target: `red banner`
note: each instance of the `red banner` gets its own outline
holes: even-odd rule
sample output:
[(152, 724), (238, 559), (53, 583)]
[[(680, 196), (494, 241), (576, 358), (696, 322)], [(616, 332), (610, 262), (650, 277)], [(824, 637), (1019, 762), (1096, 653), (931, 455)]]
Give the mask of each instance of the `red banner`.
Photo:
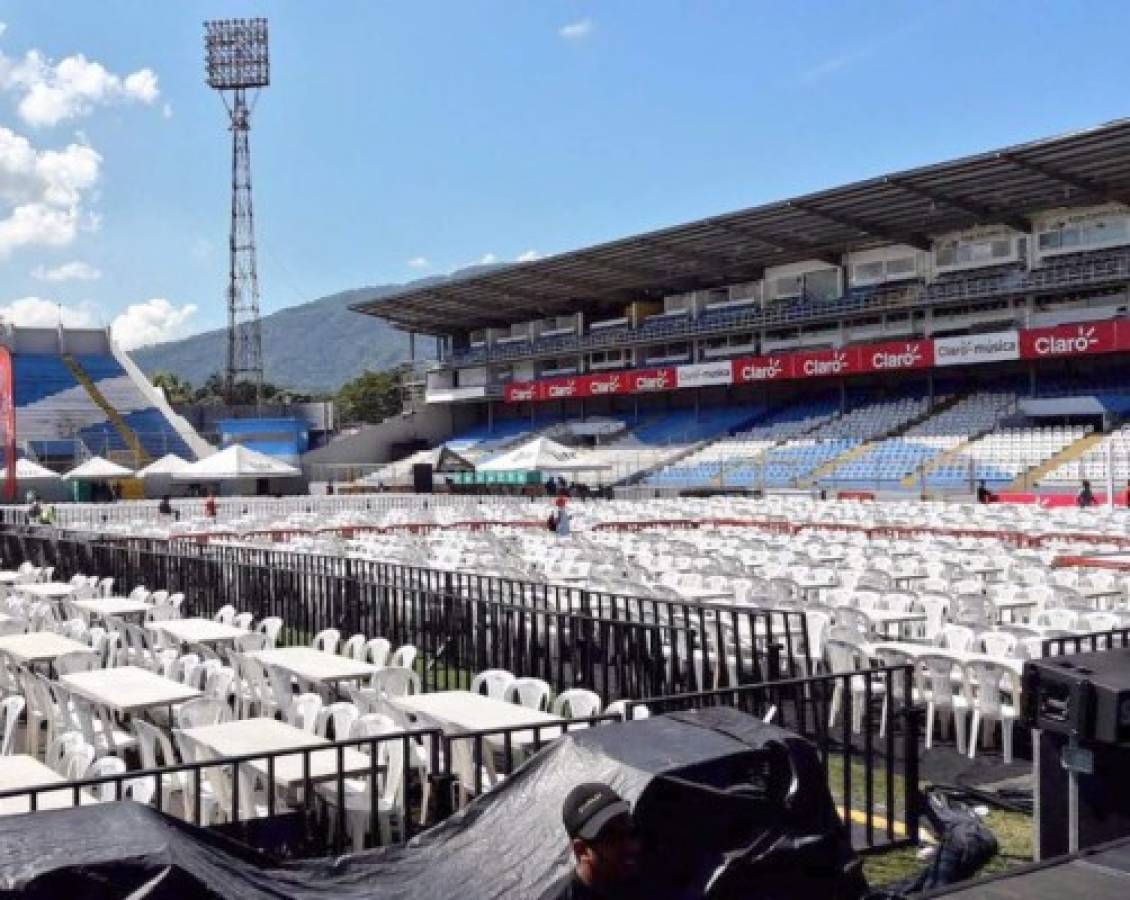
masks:
[(1035, 359), (1098, 354), (1130, 349), (1130, 327), (1118, 322), (1109, 321), (1063, 325), (1022, 331), (1020, 335), (1020, 354), (1022, 358)]
[(530, 401), (536, 401), (541, 399), (538, 384), (534, 382), (511, 382), (504, 385), (504, 402), (509, 403), (514, 403)]
[(6, 477), (5, 484), (5, 497), (10, 502), (16, 500), (16, 461), (17, 457), (13, 367), (10, 352), (7, 347), (0, 347), (0, 426), (3, 430), (3, 441)]
[(859, 347), (859, 372), (910, 371), (934, 367), (934, 346), (932, 340), (925, 340), (892, 342)]
[(741, 358), (733, 360), (733, 383), (740, 384), (791, 379), (793, 375), (792, 370), (792, 356), (788, 354), (776, 354), (764, 356)]
[(657, 368), (633, 371), (626, 374), (626, 393), (639, 393), (658, 392), (672, 390), (676, 387), (677, 376), (675, 367)]
[(836, 377), (855, 374), (861, 371), (859, 363), (861, 347), (850, 347), (848, 348), (823, 350), (798, 353), (793, 355), (793, 373), (795, 378)]

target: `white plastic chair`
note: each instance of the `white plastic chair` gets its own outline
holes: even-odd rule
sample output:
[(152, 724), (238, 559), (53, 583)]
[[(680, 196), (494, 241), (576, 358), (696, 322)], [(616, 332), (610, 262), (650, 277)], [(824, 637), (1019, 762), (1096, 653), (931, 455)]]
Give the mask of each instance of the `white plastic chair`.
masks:
[(232, 623), (234, 627), (250, 631), (253, 619), (253, 614), (250, 612), (239, 612), (233, 618)]
[(319, 714), (323, 706), (323, 701), (320, 695), (313, 693), (302, 693), (292, 699), (287, 715), (287, 722), (292, 726), (312, 734), (315, 733)]
[(329, 628), (318, 632), (311, 641), (311, 645), (313, 649), (332, 654), (336, 654), (338, 645), (340, 641), (340, 633), (337, 629)]
[[(932, 748), (933, 728), (936, 718), (941, 722), (947, 718), (953, 721), (958, 753), (965, 753), (966, 716), (969, 710), (968, 692), (965, 686), (965, 671), (955, 657), (940, 652), (921, 655), (916, 662), (919, 681), (918, 689), (920, 696), (926, 700), (927, 707), (925, 743), (926, 750)], [(956, 668), (961, 674), (956, 693), (953, 677)]]
[(234, 619), (237, 612), (236, 608), (230, 604), (225, 604), (216, 612), (213, 618), (216, 622), (227, 625), (232, 625)]
[(365, 650), (367, 639), (365, 635), (360, 633), (356, 633), (343, 642), (339, 651), (340, 655), (358, 661), (364, 661)]
[(650, 709), (645, 705), (641, 704), (633, 707), (629, 707), (630, 700), (619, 699), (611, 702), (605, 707), (604, 714), (609, 715), (617, 715), (624, 721), (644, 719), (650, 717)]
[(1019, 639), (1016, 634), (1005, 631), (995, 631), (982, 632), (977, 638), (987, 655), (999, 657), (1012, 657), (1015, 653)]
[(950, 623), (946, 623), (942, 628), (939, 634), (939, 647), (957, 652), (972, 652), (976, 639), (976, 632), (969, 626)]
[(590, 690), (579, 688), (568, 689), (557, 696), (552, 705), (552, 714), (560, 717), (572, 719), (587, 718), (599, 715), (601, 708), (601, 699), (599, 695)]
[(413, 670), (401, 667), (389, 666), (373, 674), (371, 686), (379, 695), (388, 697), (407, 696), (420, 693), (421, 687), (419, 676)]
[(515, 676), (507, 670), (499, 669), (488, 669), (477, 674), (472, 680), (470, 687), (470, 692), (501, 700), (510, 684), (515, 680)]
[[(84, 775), (84, 779), (92, 779), (109, 776), (124, 774), (127, 769), (125, 762), (116, 756), (104, 756), (94, 761)], [(96, 785), (92, 785), (89, 789), (96, 799), (102, 802), (111, 802), (117, 800), (117, 789), (115, 783), (111, 781)], [(125, 786), (123, 783), (123, 796)]]
[[(1020, 705), (1020, 680), (1012, 669), (1002, 664), (978, 661), (966, 663), (966, 699), (973, 712), (969, 741), (969, 758), (975, 758), (979, 731), (982, 721), (997, 721), (1001, 723), (1002, 735), (1003, 762), (1007, 764), (1013, 761), (1013, 727), (1018, 717)], [(1013, 702), (1005, 702), (1001, 685), (1006, 683)]]
[(506, 687), (503, 697), (504, 701), (517, 703), (525, 707), (544, 712), (548, 708), (552, 691), (549, 685), (543, 680), (535, 678), (517, 678)]
[(370, 640), (365, 644), (364, 660), (379, 668), (383, 668), (388, 665), (391, 652), (391, 644), (387, 639), (378, 637)]
[(283, 626), (283, 620), (279, 617), (266, 617), (260, 621), (256, 627), (256, 632), (261, 633), (267, 638), (268, 647), (273, 648), (277, 646), (279, 634)]
[(399, 647), (391, 656), (388, 663), (389, 667), (400, 667), (411, 669), (415, 661), (418, 652), (416, 647), (410, 644), (406, 644)]
[(339, 701), (324, 706), (318, 711), (315, 727), (315, 732), (318, 736), (329, 739), (342, 740), (349, 736), (354, 723), (359, 719), (361, 714), (356, 704), (344, 701)]
[(24, 698), (18, 695), (11, 695), (0, 701), (0, 756), (7, 756), (11, 754), (13, 741), (18, 721), (26, 705)]
[(188, 729), (222, 723), (231, 720), (231, 711), (226, 703), (207, 697), (202, 697), (187, 701), (174, 709), (176, 725), (177, 729)]

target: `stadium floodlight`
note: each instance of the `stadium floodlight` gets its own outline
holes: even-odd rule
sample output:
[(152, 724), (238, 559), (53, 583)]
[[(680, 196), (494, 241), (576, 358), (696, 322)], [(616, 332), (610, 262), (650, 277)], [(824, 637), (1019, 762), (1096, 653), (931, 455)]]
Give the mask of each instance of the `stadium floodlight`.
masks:
[(269, 58), (267, 20), (262, 18), (217, 20), (205, 22), (206, 73), (208, 86), (218, 90), (230, 90), (265, 87), (269, 85)]
[[(225, 396), (229, 403), (234, 402), (236, 380), (243, 375), (254, 383), (256, 406), (261, 402), (263, 374), (262, 347), (252, 194), (249, 135), (254, 102), (259, 89), (269, 85), (269, 63), (267, 19), (255, 18), (208, 21), (204, 23), (207, 84), (219, 92), (228, 113), (232, 137), (231, 204), (229, 251), (229, 280), (227, 293), (228, 333), (225, 379)], [(250, 89), (254, 96), (249, 104), (247, 94)]]

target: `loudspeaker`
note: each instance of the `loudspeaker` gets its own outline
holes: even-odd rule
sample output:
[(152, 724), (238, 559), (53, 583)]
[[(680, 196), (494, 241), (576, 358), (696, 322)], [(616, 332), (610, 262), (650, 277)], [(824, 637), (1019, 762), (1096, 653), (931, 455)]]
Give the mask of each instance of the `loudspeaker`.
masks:
[(429, 463), (419, 463), (413, 465), (413, 477), (414, 491), (417, 493), (432, 493), (434, 488), (433, 483), (433, 466)]

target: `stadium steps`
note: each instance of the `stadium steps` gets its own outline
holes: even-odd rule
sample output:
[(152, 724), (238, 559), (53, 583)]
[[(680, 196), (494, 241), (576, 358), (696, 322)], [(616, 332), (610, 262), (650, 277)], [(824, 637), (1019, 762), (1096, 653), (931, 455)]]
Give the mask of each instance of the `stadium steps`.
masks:
[(62, 353), (62, 359), (77, 381), (85, 390), (94, 404), (100, 408), (129, 449), (130, 465), (140, 467), (149, 463), (151, 459), (141, 443), (140, 439), (118, 411), (111, 405), (76, 359), (70, 353)]
[(838, 468), (859, 458), (878, 444), (886, 440), (900, 437), (910, 429), (933, 416), (944, 412), (964, 398), (963, 395), (953, 395), (939, 402), (922, 414), (895, 427), (883, 434), (864, 442), (827, 462), (816, 469), (805, 478), (798, 480), (797, 486), (803, 488), (816, 486), (824, 478), (830, 475)]
[(1106, 435), (1101, 432), (1091, 432), (1063, 449), (1043, 462), (1025, 471), (1003, 490), (1008, 491), (1021, 491), (1028, 490), (1032, 484), (1037, 483), (1049, 473), (1064, 464), (1075, 460), (1104, 439)]

